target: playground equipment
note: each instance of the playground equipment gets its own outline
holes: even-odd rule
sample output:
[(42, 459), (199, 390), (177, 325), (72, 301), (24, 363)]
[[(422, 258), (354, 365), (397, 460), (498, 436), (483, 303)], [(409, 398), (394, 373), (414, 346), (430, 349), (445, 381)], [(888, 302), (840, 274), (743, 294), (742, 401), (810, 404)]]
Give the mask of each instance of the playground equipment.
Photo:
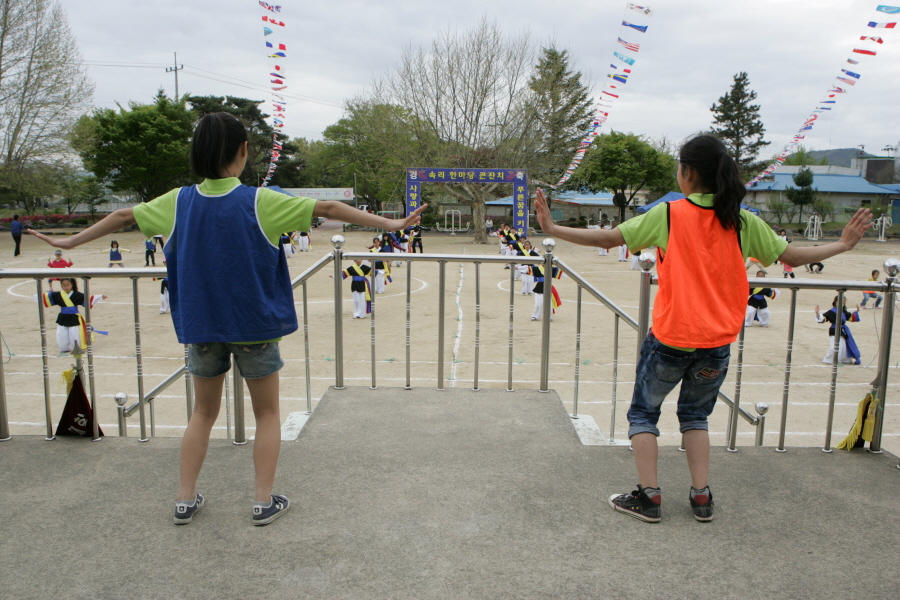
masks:
[(820, 237), (824, 237), (821, 225), (822, 221), (821, 217), (817, 213), (813, 213), (809, 220), (804, 234), (807, 239), (811, 241), (817, 241)]
[[(466, 225), (465, 229), (462, 229), (461, 218), (461, 212), (455, 209), (445, 210), (444, 217), (444, 224), (443, 228), (437, 225), (437, 229), (442, 232), (450, 232), (452, 236), (459, 232), (466, 232), (469, 230), (470, 224)], [(451, 225), (448, 228), (448, 218)]]
[(886, 242), (886, 232), (892, 225), (892, 218), (887, 215), (882, 215), (873, 222), (873, 227), (878, 233), (878, 242)]

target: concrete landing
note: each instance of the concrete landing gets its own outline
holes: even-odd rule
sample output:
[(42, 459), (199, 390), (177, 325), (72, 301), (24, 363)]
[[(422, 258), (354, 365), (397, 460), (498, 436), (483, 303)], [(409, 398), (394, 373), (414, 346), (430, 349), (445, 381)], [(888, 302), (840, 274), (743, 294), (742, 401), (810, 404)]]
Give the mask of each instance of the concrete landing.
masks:
[(172, 526), (179, 440), (159, 438), (142, 445), (133, 438), (108, 438), (96, 444), (86, 440), (17, 437), (0, 445), (0, 598), (130, 598), (495, 599), (518, 598), (794, 599), (895, 598), (900, 579), (890, 557), (900, 540), (897, 457), (798, 449), (779, 455), (771, 448), (713, 449), (712, 478), (717, 520), (704, 525), (693, 520), (687, 501), (689, 480), (685, 457), (675, 448), (663, 447), (660, 458), (664, 503), (663, 522), (649, 525), (611, 511), (607, 496), (632, 490), (635, 478), (632, 456), (626, 447), (583, 446), (555, 393), (382, 388), (350, 388), (327, 392), (296, 441), (283, 443), (275, 490), (291, 498), (291, 512), (268, 527), (251, 526), (252, 446), (236, 447), (219, 439), (212, 443), (198, 489), (207, 496), (207, 506), (189, 526)]

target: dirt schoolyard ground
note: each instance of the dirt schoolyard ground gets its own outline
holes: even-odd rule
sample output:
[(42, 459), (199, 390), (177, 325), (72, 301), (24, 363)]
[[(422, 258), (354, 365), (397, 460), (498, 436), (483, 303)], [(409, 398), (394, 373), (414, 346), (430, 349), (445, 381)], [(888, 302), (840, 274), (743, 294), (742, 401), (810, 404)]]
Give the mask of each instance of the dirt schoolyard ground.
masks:
[[(402, 395), (406, 377), (406, 277), (411, 268), (411, 386), (437, 388), (438, 268), (437, 263), (405, 263), (392, 269), (393, 280), (376, 299), (375, 363), (378, 387), (393, 387)], [(40, 339), (34, 280), (0, 280), (7, 295), (0, 312), (7, 399), (12, 435), (42, 435), (45, 427)], [(799, 291), (786, 429), (788, 446), (823, 446), (831, 381), (831, 366), (821, 363), (828, 346), (827, 325), (815, 323), (813, 307), (830, 308), (834, 291)], [(93, 311), (93, 325), (110, 335), (95, 337), (94, 360), (99, 419), (107, 435), (117, 435), (114, 394), (125, 391), (131, 403), (138, 397), (131, 281), (124, 278), (93, 280), (90, 292), (110, 296)], [(750, 410), (760, 400), (770, 404), (764, 444), (775, 446), (781, 419), (789, 302), (788, 290), (770, 303), (772, 316), (769, 328), (751, 327), (746, 333), (741, 404)], [(614, 317), (605, 307), (584, 293), (578, 414), (591, 416), (609, 436), (613, 398)], [(472, 388), (475, 366), (475, 264), (449, 261), (446, 268), (444, 387)], [(482, 265), (479, 385), (486, 388), (507, 388), (510, 272), (499, 265)], [(862, 365), (839, 367), (832, 446), (844, 437), (854, 421), (857, 404), (875, 379), (882, 310), (860, 310), (861, 322), (850, 325), (862, 354)], [(177, 343), (169, 314), (159, 314), (159, 283), (146, 279), (139, 283), (144, 386), (147, 391), (183, 364), (183, 347)], [(333, 282), (329, 265), (308, 282), (311, 391), (313, 407), (329, 385), (334, 385), (335, 361)], [(613, 252), (601, 258), (595, 249), (559, 242), (554, 253), (632, 316), (637, 316), (639, 274)], [(568, 278), (554, 282), (564, 302), (552, 321), (550, 387), (559, 391), (571, 414), (575, 373), (576, 285)], [(516, 281), (513, 358), (513, 388), (536, 388), (540, 380), (540, 322), (530, 321), (534, 297), (521, 295)], [(343, 316), (345, 385), (371, 385), (371, 321), (353, 319), (349, 283), (344, 281)], [(301, 292), (294, 291), (302, 329), (282, 341), (282, 420), (307, 408)], [(837, 280), (864, 280), (889, 257), (900, 254), (898, 242), (880, 243), (867, 239), (852, 252), (827, 261), (821, 276), (794, 269), (797, 277)], [(144, 237), (137, 231), (113, 235), (64, 254), (79, 267), (107, 267), (109, 240), (118, 239), (127, 267), (144, 265)], [(625, 440), (627, 410), (632, 390), (637, 342), (635, 333), (623, 324), (620, 328), (618, 382), (615, 391), (615, 439)], [(179, 380), (155, 401), (156, 436), (180, 436), (186, 425), (184, 384)], [(883, 448), (900, 454), (900, 344), (893, 343)], [(24, 236), (21, 256), (14, 258), (11, 234), (0, 231), (0, 268), (43, 268), (54, 250), (31, 236)], [(47, 310), (53, 419), (58, 421), (66, 398), (59, 374), (72, 365), (72, 358), (58, 355), (55, 334), (56, 307)], [(497, 245), (474, 245), (470, 236), (425, 233), (424, 250), (429, 253), (497, 255)], [(312, 231), (312, 250), (288, 259), (292, 278), (332, 249), (331, 236), (342, 231), (337, 223), (328, 223)], [(673, 393), (663, 408), (661, 444), (679, 443)], [(720, 404), (710, 421), (713, 444), (724, 444), (727, 408)], [(347, 251), (364, 251), (374, 233), (358, 231), (343, 233)], [(739, 420), (738, 445), (752, 445), (755, 429)], [(214, 436), (232, 436), (224, 403)], [(733, 396), (737, 349), (735, 344), (725, 392)], [(781, 265), (768, 268), (773, 287), (784, 283)], [(237, 275), (221, 283), (223, 294), (241, 286)], [(247, 436), (253, 436), (253, 419), (247, 394)], [(861, 301), (861, 292), (847, 293), (850, 307)], [(129, 435), (137, 435), (137, 415), (129, 419)], [(541, 235), (531, 241), (541, 250)], [(162, 264), (162, 252), (156, 252), (157, 266)]]

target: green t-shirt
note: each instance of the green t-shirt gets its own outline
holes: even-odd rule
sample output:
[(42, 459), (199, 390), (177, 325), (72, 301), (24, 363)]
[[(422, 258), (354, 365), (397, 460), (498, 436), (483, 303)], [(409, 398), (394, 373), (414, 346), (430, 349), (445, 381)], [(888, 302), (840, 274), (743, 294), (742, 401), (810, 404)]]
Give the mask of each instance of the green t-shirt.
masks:
[[(753, 257), (765, 266), (771, 265), (783, 253), (787, 246), (787, 241), (780, 237), (763, 220), (746, 210), (740, 209), (743, 226), (740, 233), (741, 247), (744, 258)], [(668, 221), (668, 211), (663, 203), (653, 208), (643, 215), (629, 220), (618, 226), (630, 251), (635, 252), (651, 247), (659, 247), (665, 251), (667, 247), (669, 226)], [(713, 206), (713, 194), (691, 194), (688, 198), (697, 205), (709, 207)]]
[[(309, 231), (316, 200), (310, 198), (294, 197), (265, 188), (260, 188), (257, 197), (257, 213), (261, 228), (267, 239), (274, 245), (278, 247), (281, 233), (288, 231)], [(134, 216), (143, 234), (150, 238), (156, 235), (170, 236), (175, 225), (175, 206), (180, 187), (171, 191), (148, 202), (140, 204), (133, 209)], [(216, 180), (208, 179), (199, 184), (199, 191), (206, 196), (219, 196), (227, 194), (240, 184), (239, 178), (226, 178)]]
[[(281, 233), (288, 231), (309, 231), (316, 200), (303, 197), (294, 197), (265, 188), (260, 188), (257, 195), (257, 215), (260, 226), (265, 236), (272, 245), (279, 247)], [(142, 233), (149, 239), (156, 235), (171, 236), (175, 223), (175, 210), (179, 187), (165, 194), (156, 198), (149, 202), (140, 204), (132, 209), (135, 219)], [(199, 191), (206, 196), (222, 196), (232, 191), (240, 182), (238, 178), (206, 179), (198, 187)], [(282, 338), (251, 343), (254, 344), (277, 342)]]

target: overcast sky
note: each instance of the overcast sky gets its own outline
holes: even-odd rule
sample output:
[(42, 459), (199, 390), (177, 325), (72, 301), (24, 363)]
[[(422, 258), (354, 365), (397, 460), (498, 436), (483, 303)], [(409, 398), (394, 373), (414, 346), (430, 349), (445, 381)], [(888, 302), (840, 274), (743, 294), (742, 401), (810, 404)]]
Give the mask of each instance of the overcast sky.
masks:
[[(900, 22), (900, 16), (875, 12), (876, 0), (657, 0), (650, 3), (652, 18), (625, 9), (626, 2), (603, 0), (465, 0), (323, 1), (271, 0), (281, 5), (288, 51), (284, 65), (289, 84), (286, 134), (320, 140), (322, 130), (342, 117), (343, 101), (363, 92), (373, 79), (393, 69), (406, 45), (428, 44), (441, 29), (469, 29), (485, 15), (511, 35), (528, 31), (537, 42), (569, 50), (575, 68), (593, 79), (598, 96), (622, 35), (621, 19), (650, 26), (646, 33), (633, 32), (624, 39), (642, 44), (630, 78), (601, 132), (612, 129), (678, 141), (711, 125), (710, 105), (727, 92), (737, 72), (747, 70), (767, 132), (767, 157), (780, 151), (824, 96), (844, 67), (863, 75), (856, 86), (839, 98), (834, 110), (822, 115), (806, 141), (807, 148), (824, 149), (864, 145), (869, 153), (900, 144), (900, 125), (895, 113), (900, 95), (900, 29), (869, 29), (868, 21)], [(162, 65), (172, 64), (174, 51), (185, 70), (179, 72), (179, 92), (200, 95), (234, 95), (268, 100), (269, 67), (263, 34), (257, 0), (156, 0), (152, 2), (113, 2), (106, 0), (63, 0), (71, 26), (96, 87), (94, 102), (99, 107), (115, 107), (115, 103), (149, 102), (160, 87), (174, 95), (174, 78)], [(861, 35), (882, 35), (885, 44), (862, 46)], [(854, 47), (876, 48), (878, 56), (851, 55)], [(112, 62), (145, 63), (149, 68), (98, 66)], [(852, 56), (861, 63), (854, 67), (845, 63)]]

